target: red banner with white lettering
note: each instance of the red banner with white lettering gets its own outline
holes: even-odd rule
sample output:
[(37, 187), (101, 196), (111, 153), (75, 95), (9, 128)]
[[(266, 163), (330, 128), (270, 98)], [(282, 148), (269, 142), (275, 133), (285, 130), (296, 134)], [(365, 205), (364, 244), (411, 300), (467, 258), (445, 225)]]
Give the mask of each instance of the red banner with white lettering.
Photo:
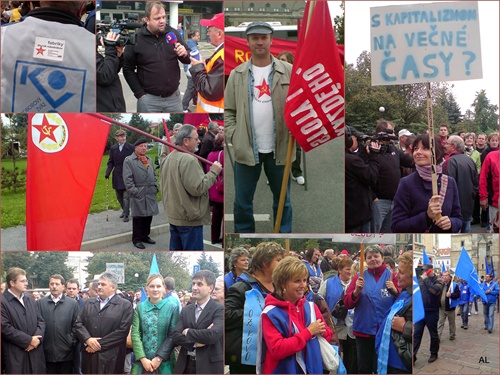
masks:
[(29, 115), (28, 128), (28, 151), (26, 205), (26, 230), (28, 250), (80, 250), (85, 226), (96, 183), (98, 173), (111, 125), (87, 114), (65, 113), (37, 113)]
[(307, 152), (335, 138), (344, 134), (344, 108), (344, 73), (339, 55), (334, 53), (325, 53), (324, 45), (335, 52), (337, 48), (335, 36), (327, 2), (316, 0), (310, 21), (307, 17), (311, 3), (307, 3), (304, 13), (304, 19), (300, 29), (297, 53), (295, 57), (287, 100), (285, 106), (285, 122), (300, 146)]

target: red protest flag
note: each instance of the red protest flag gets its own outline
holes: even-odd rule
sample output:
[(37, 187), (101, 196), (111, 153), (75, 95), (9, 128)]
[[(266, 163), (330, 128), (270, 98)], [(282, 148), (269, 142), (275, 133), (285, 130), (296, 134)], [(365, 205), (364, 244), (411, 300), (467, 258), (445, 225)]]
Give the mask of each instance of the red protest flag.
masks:
[[(338, 50), (327, 1), (307, 2), (301, 29), (299, 33), (297, 53), (295, 57), (287, 100), (285, 106), (285, 121), (295, 139), (306, 152), (344, 134), (344, 73), (341, 61), (338, 53), (331, 53)], [(309, 8), (312, 14), (308, 20)], [(322, 41), (319, 46), (318, 41)]]
[(105, 123), (94, 117), (87, 114), (67, 113), (38, 113), (29, 115), (28, 128), (28, 148), (26, 210), (26, 229), (28, 250), (80, 250), (86, 221), (94, 190), (99, 169), (110, 127), (110, 123)]

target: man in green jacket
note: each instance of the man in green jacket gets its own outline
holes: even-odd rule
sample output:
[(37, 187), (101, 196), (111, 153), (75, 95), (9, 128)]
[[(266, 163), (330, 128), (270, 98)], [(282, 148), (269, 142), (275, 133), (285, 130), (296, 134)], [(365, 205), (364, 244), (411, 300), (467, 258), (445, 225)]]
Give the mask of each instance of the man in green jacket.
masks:
[(160, 170), (162, 193), (162, 199), (169, 223), (170, 229), (170, 250), (203, 250), (203, 225), (210, 224), (210, 215), (208, 189), (216, 182), (217, 176), (222, 172), (222, 165), (215, 160), (208, 173), (205, 173), (201, 164), (193, 154), (198, 148), (200, 141), (196, 128), (186, 123), (178, 131), (175, 144), (187, 152), (173, 150), (160, 165)]
[[(255, 233), (255, 222), (253, 214), (253, 200), (260, 174), (263, 166), (273, 195), (273, 211), (276, 216), (285, 166), (289, 131), (284, 121), (284, 107), (289, 88), (292, 65), (274, 58), (270, 52), (273, 28), (265, 22), (252, 22), (246, 29), (247, 41), (252, 53), (251, 59), (234, 69), (229, 76), (225, 91), (225, 131), (227, 143), (232, 143), (234, 150), (234, 176), (235, 190), (234, 213), (234, 231), (238, 233)], [(280, 232), (287, 233), (292, 232), (292, 210), (290, 196), (290, 179), (288, 185), (280, 228)]]

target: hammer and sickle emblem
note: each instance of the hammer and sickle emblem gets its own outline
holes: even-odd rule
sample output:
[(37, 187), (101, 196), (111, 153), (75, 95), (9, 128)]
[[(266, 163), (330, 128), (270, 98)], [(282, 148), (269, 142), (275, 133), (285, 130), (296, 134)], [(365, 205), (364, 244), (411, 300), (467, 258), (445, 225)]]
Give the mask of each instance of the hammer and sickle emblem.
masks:
[(51, 134), (51, 128), (50, 128), (45, 125), (44, 127), (43, 125), (42, 132), (43, 134), (47, 136), (50, 136)]

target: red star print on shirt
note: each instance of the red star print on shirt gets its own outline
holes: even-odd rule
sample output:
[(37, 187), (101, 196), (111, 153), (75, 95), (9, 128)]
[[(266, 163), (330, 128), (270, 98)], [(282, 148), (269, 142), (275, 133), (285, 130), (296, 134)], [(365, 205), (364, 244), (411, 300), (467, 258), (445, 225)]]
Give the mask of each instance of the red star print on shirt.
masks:
[(38, 47), (40, 48), (36, 48), (37, 52), (37, 55), (41, 54), (42, 55), (44, 54), (42, 53), (46, 50), (42, 48), (44, 47), (42, 46)]
[(270, 87), (267, 83), (265, 79), (264, 78), (261, 85), (256, 85), (255, 88), (259, 90), (259, 95), (258, 93), (257, 99), (259, 99), (264, 95), (268, 95), (270, 98)]
[(47, 120), (46, 115), (45, 117), (44, 115), (43, 120), (41, 125), (32, 125), (40, 132), (40, 136), (39, 143), (40, 143), (46, 138), (48, 138), (52, 140), (56, 143), (57, 143), (57, 141), (55, 137), (54, 132), (59, 126), (60, 125), (50, 125)]

